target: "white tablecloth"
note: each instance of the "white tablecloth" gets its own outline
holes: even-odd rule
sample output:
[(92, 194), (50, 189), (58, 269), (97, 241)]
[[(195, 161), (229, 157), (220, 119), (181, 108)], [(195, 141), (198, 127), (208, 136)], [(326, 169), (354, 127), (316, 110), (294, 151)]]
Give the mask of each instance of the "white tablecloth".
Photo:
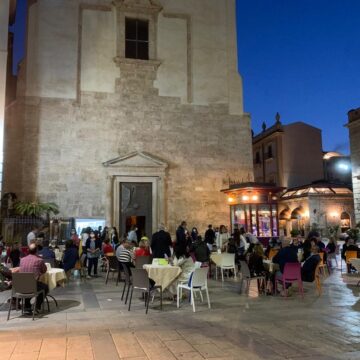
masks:
[(52, 268), (49, 270), (48, 268), (48, 270), (45, 274), (41, 276), (40, 281), (48, 285), (50, 291), (57, 287), (57, 285), (65, 286), (64, 285), (66, 279), (66, 275), (63, 269), (57, 268)]
[(265, 260), (265, 259), (263, 260), (264, 268), (267, 270), (271, 273), (275, 273), (276, 271), (280, 270), (279, 265), (280, 264), (274, 263), (270, 260)]
[(147, 270), (149, 277), (150, 278), (155, 281), (156, 285), (161, 285), (163, 290), (165, 290), (180, 274), (182, 270), (179, 266), (164, 265), (164, 266), (160, 265), (156, 265), (146, 264), (142, 267)]

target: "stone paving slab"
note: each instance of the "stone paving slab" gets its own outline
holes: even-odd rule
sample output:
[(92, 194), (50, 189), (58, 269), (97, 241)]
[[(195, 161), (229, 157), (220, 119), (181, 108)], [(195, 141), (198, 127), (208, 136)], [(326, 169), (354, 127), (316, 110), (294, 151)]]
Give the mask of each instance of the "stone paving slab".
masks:
[[(251, 296), (239, 295), (239, 281), (210, 281), (211, 310), (204, 304), (197, 304), (197, 312), (193, 313), (190, 305), (185, 301), (180, 309), (176, 309), (176, 304), (170, 301), (164, 301), (164, 310), (160, 311), (157, 300), (150, 304), (149, 314), (145, 315), (144, 303), (137, 298), (129, 312), (120, 297), (122, 287), (110, 283), (105, 286), (103, 278), (93, 279), (84, 284), (74, 280), (65, 288), (56, 288), (53, 293), (59, 302), (60, 310), (53, 306), (50, 314), (46, 313), (32, 321), (30, 317), (22, 317), (19, 312), (13, 311), (11, 321), (6, 321), (6, 306), (0, 306), (0, 360), (119, 360), (160, 360), (203, 359), (220, 360), (241, 359), (249, 360), (268, 359), (272, 360), (289, 359), (299, 360), (310, 359), (360, 359), (360, 321), (359, 290), (352, 285), (346, 284), (340, 273), (336, 272), (324, 280), (322, 297), (317, 296), (312, 284), (307, 284), (304, 301), (295, 294), (289, 298), (257, 296), (255, 287), (251, 289)], [(1, 293), (0, 302), (6, 298)]]

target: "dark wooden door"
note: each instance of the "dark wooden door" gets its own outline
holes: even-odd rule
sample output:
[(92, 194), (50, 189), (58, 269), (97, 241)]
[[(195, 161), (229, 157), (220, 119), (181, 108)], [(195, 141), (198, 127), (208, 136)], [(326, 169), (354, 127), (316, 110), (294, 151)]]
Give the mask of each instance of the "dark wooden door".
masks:
[(138, 228), (138, 241), (144, 234), (151, 238), (152, 226), (152, 183), (120, 183), (120, 217), (119, 221), (120, 227), (120, 231), (121, 237), (124, 233), (129, 231), (132, 224), (136, 225)]

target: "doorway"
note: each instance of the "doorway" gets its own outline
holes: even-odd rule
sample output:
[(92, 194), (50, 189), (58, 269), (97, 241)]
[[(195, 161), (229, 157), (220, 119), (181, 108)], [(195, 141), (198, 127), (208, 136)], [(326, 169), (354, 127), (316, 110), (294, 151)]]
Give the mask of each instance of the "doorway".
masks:
[(120, 216), (119, 220), (121, 235), (130, 231), (132, 225), (135, 225), (138, 229), (137, 233), (139, 241), (143, 235), (150, 237), (152, 232), (152, 183), (121, 182), (119, 185), (120, 187)]

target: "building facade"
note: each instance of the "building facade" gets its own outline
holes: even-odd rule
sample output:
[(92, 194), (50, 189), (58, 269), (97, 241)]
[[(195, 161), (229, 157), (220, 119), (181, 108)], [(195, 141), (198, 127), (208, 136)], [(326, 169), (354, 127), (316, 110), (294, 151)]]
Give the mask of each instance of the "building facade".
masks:
[(229, 178), (253, 177), (251, 143), (250, 118), (243, 110), (242, 80), (237, 70), (235, 0), (219, 1), (215, 0), (179, 1), (168, 0), (56, 1), (39, 0), (29, 7), (28, 34), (26, 58), (21, 68), (17, 86), (17, 99), (6, 112), (4, 179), (4, 191), (16, 193), (19, 199), (55, 202), (60, 206), (61, 216), (80, 218), (105, 218), (108, 225), (117, 225), (123, 233), (134, 221), (148, 234), (155, 230), (159, 223), (165, 223), (172, 232), (183, 218), (203, 229), (209, 222), (229, 224), (228, 210), (220, 191)]
[(323, 159), (321, 130), (302, 122), (297, 122), (285, 125), (280, 122), (280, 118), (277, 114), (277, 119), (275, 124), (268, 128), (264, 127), (262, 132), (253, 137), (253, 145), (254, 177), (256, 182), (261, 182), (272, 183), (282, 187), (291, 187), (298, 186), (323, 178)]
[(347, 126), (349, 130), (350, 150), (351, 155), (352, 171), (352, 180), (354, 199), (354, 204), (356, 223), (360, 223), (360, 108), (348, 111), (348, 121)]

